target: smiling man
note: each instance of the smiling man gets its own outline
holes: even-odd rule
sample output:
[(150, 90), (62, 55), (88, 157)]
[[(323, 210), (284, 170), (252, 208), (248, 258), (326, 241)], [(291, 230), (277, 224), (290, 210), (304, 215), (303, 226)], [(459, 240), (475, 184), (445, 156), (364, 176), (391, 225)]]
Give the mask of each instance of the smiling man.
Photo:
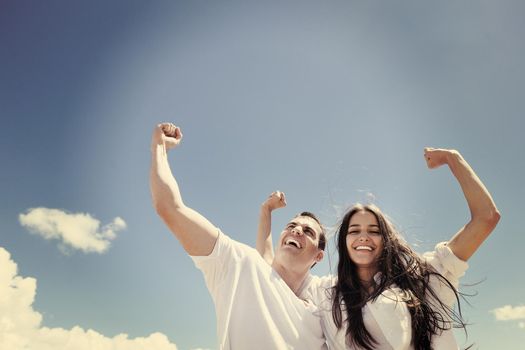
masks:
[(179, 128), (170, 123), (162, 123), (154, 129), (151, 146), (152, 156), (150, 183), (153, 203), (157, 212), (202, 272), (215, 305), (219, 349), (326, 349), (321, 323), (316, 307), (300, 298), (310, 285), (311, 278), (309, 268), (323, 258), (323, 250), (326, 239), (321, 225), (313, 214), (306, 212), (301, 213), (287, 224), (281, 235), (272, 264), (268, 264), (256, 250), (233, 240), (219, 230), (204, 217), (184, 204), (179, 188), (168, 163), (167, 151), (179, 145), (182, 139), (182, 134)]

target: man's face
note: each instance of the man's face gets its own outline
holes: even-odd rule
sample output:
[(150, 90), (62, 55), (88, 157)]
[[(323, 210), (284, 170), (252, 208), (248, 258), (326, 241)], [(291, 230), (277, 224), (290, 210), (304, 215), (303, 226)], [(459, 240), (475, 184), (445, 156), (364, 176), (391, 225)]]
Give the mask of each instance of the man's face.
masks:
[(319, 224), (313, 218), (306, 216), (300, 216), (291, 220), (286, 226), (281, 235), (276, 251), (275, 258), (279, 259), (285, 267), (302, 269), (303, 268), (309, 269), (312, 265), (322, 259), (324, 252), (318, 248), (319, 240), (322, 230)]

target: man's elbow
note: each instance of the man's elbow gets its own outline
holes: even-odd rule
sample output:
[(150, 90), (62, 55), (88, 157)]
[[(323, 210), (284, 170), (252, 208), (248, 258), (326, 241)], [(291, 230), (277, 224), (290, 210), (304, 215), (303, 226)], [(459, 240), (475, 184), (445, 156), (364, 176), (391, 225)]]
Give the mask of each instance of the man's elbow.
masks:
[(165, 206), (161, 205), (157, 203), (154, 203), (154, 207), (157, 214), (159, 216), (163, 219), (166, 214), (166, 210)]
[(181, 227), (183, 219), (182, 215), (178, 209), (174, 206), (164, 205), (154, 205), (156, 212), (161, 219), (177, 238), (180, 238), (178, 233), (182, 231), (183, 227)]
[(163, 217), (166, 213), (167, 209), (165, 203), (155, 198), (153, 198), (153, 206), (157, 214), (161, 217)]
[(153, 193), (152, 200), (153, 206), (158, 215), (164, 218), (167, 215), (171, 215), (181, 208), (184, 207), (184, 203), (177, 203), (172, 195), (168, 193)]
[(176, 206), (170, 204), (165, 201), (154, 201), (153, 205), (157, 214), (165, 221), (172, 221), (169, 219), (173, 219), (173, 216), (175, 216), (177, 212), (177, 210)]

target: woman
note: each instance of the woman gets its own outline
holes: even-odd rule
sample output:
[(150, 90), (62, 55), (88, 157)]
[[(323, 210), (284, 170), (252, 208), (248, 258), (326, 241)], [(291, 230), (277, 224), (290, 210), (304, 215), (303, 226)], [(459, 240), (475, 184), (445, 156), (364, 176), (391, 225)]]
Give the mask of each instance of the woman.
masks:
[[(313, 279), (309, 296), (319, 308), (328, 345), (332, 349), (458, 349), (452, 331), (453, 326), (465, 327), (460, 315), (453, 310), (453, 303), (458, 300), (458, 281), (468, 266), (466, 262), (493, 230), (501, 217), (489, 193), (471, 168), (457, 151), (451, 150), (426, 148), (424, 153), (428, 168), (434, 168), (447, 164), (458, 181), (466, 198), (471, 214), (471, 220), (447, 242), (438, 244), (435, 251), (419, 256), (404, 242), (384, 214), (374, 205), (356, 205), (349, 210), (343, 218), (337, 234), (337, 245), (339, 258), (337, 278), (325, 277)], [(263, 229), (270, 226), (264, 222), (263, 209), (257, 246), (267, 262), (270, 258), (268, 251), (264, 249), (267, 238)], [(267, 202), (275, 202), (272, 198), (280, 195), (273, 194)]]

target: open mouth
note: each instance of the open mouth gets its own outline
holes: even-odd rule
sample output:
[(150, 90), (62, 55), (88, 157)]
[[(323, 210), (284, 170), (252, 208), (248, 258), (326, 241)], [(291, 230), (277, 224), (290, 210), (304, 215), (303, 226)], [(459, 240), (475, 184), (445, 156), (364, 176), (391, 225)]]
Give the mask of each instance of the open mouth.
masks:
[(296, 240), (292, 238), (289, 238), (285, 240), (284, 244), (287, 245), (295, 247), (295, 248), (300, 249), (302, 248), (302, 246), (299, 241)]
[(373, 248), (369, 246), (360, 245), (360, 246), (355, 247), (354, 249), (358, 251), (373, 251)]

